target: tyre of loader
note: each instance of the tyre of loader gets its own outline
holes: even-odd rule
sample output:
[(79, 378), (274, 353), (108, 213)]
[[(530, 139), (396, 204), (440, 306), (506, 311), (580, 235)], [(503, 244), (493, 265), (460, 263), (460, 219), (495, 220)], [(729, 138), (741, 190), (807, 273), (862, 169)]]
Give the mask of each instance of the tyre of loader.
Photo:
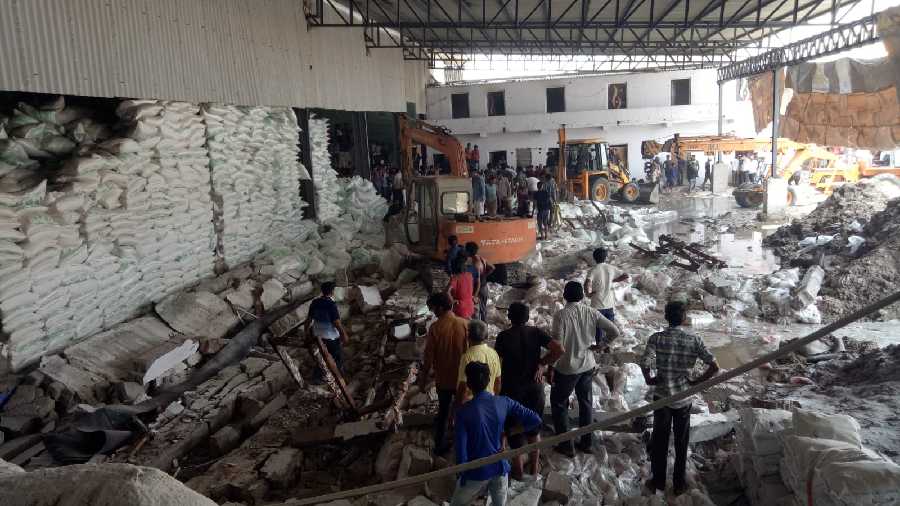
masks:
[(765, 194), (761, 185), (754, 183), (745, 183), (733, 191), (733, 194), (738, 205), (745, 208), (754, 208), (758, 207), (762, 204), (765, 197)]
[(635, 202), (640, 196), (640, 191), (637, 185), (630, 182), (625, 184), (621, 190), (622, 199), (626, 202), (631, 203)]
[(639, 195), (636, 202), (640, 204), (659, 204), (659, 185), (656, 183), (641, 183), (638, 185), (639, 189)]
[(608, 179), (601, 177), (592, 181), (590, 185), (590, 199), (597, 202), (607, 202), (610, 197), (610, 188)]

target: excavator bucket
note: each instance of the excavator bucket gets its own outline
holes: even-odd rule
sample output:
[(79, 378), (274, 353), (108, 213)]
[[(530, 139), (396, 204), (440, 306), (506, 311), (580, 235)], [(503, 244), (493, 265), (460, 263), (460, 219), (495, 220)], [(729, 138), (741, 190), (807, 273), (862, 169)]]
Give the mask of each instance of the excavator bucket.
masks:
[(659, 185), (655, 183), (638, 183), (639, 195), (635, 202), (641, 204), (659, 204)]

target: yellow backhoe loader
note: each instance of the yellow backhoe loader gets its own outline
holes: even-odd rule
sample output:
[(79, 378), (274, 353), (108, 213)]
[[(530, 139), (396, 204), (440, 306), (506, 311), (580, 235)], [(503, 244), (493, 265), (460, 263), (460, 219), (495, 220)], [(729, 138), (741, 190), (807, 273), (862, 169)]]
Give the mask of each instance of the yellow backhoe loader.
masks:
[(630, 203), (655, 204), (659, 201), (658, 185), (654, 183), (635, 182), (627, 171), (622, 168), (620, 164), (610, 160), (608, 143), (599, 139), (580, 139), (576, 140), (567, 138), (565, 124), (558, 130), (559, 140), (559, 154), (557, 162), (557, 178), (560, 182), (560, 186), (571, 196), (584, 200), (603, 202), (614, 199)]

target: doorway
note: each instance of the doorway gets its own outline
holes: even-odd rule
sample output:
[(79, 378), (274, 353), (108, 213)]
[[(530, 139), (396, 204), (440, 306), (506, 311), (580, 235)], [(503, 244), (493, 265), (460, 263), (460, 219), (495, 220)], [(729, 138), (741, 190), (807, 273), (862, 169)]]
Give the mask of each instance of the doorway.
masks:
[(525, 167), (533, 165), (532, 156), (532, 148), (516, 148), (516, 166), (521, 167)]
[(491, 151), (489, 154), (489, 160), (491, 164), (495, 166), (498, 164), (507, 164), (507, 151)]

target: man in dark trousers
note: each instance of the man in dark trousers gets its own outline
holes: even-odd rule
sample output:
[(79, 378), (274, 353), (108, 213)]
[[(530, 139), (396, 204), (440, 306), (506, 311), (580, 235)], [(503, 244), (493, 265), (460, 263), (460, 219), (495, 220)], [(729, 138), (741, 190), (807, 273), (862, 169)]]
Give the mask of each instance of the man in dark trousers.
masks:
[[(326, 282), (321, 285), (322, 295), (311, 303), (305, 324), (305, 334), (309, 335), (311, 326), (312, 335), (321, 339), (339, 371), (343, 371), (342, 343), (346, 344), (349, 340), (348, 334), (341, 322), (338, 308), (334, 299), (335, 282)], [(314, 381), (321, 381), (324, 373), (317, 369)]]
[(450, 418), (453, 398), (456, 391), (458, 370), (460, 359), (467, 347), (467, 321), (454, 315), (452, 309), (452, 302), (446, 293), (437, 293), (430, 296), (427, 301), (428, 308), (437, 316), (437, 320), (430, 327), (426, 337), (423, 368), (419, 377), (420, 388), (424, 391), (429, 379), (430, 372), (434, 370), (435, 382), (439, 403), (439, 410), (434, 422), (435, 453), (441, 455), (447, 452), (448, 446), (445, 436), (448, 422)]
[[(463, 404), (456, 415), (455, 436), (456, 464), (461, 464), (493, 455), (502, 451), (501, 436), (508, 421), (514, 419), (520, 422), (528, 432), (540, 429), (541, 419), (538, 414), (507, 397), (493, 395), (487, 389), (490, 379), (490, 369), (486, 364), (479, 362), (470, 362), (464, 369), (467, 387), (473, 392), (473, 399)], [(464, 506), (471, 505), (485, 489), (489, 492), (493, 505), (502, 506), (506, 503), (510, 466), (508, 460), (501, 461), (460, 473), (456, 488), (450, 502), (451, 506)]]
[[(683, 331), (680, 327), (684, 323), (686, 308), (685, 303), (672, 301), (665, 306), (665, 317), (669, 324), (667, 329), (650, 336), (641, 359), (641, 367), (646, 383), (654, 387), (654, 401), (674, 395), (713, 377), (719, 370), (718, 364), (700, 337)], [(690, 434), (690, 415), (692, 400), (688, 398), (655, 410), (650, 449), (652, 479), (647, 482), (647, 487), (653, 492), (666, 490), (666, 472), (670, 429), (674, 434), (675, 462), (673, 477), (674, 494), (679, 495), (687, 491), (686, 474), (686, 460)], [(707, 364), (707, 370), (699, 377), (691, 380), (690, 373), (698, 359)], [(654, 369), (656, 374), (650, 375)]]
[[(551, 334), (559, 343), (565, 352), (554, 365), (551, 393), (551, 410), (556, 434), (561, 434), (568, 431), (568, 417), (569, 398), (574, 390), (579, 406), (579, 426), (583, 427), (592, 423), (592, 377), (597, 364), (594, 352), (602, 349), (606, 344), (619, 336), (620, 332), (616, 325), (608, 320), (598, 311), (583, 303), (584, 291), (581, 281), (569, 281), (564, 288), (565, 307), (554, 315)], [(556, 451), (571, 458), (575, 456), (575, 448), (571, 440), (554, 447)], [(584, 452), (592, 452), (592, 434), (584, 434), (578, 445), (578, 449)], [(607, 338), (606, 343), (600, 344), (597, 329), (602, 329)]]
[(678, 186), (683, 186), (687, 170), (687, 161), (683, 158), (679, 156), (676, 163), (676, 177)]
[(707, 158), (704, 169), (704, 179), (701, 185), (701, 190), (705, 190), (707, 182), (709, 182), (709, 186), (710, 192), (712, 189), (712, 176), (713, 164), (711, 159)]
[[(545, 406), (544, 381), (547, 366), (557, 361), (563, 354), (563, 347), (547, 333), (540, 328), (528, 325), (530, 315), (528, 306), (520, 302), (514, 302), (509, 306), (508, 315), (511, 324), (510, 328), (499, 333), (496, 340), (495, 349), (500, 358), (503, 374), (500, 394), (511, 398), (534, 412), (542, 415)], [(509, 445), (513, 449), (522, 447), (527, 437), (528, 444), (541, 440), (539, 430), (529, 432), (516, 432), (517, 424), (507, 423), (506, 431)], [(521, 480), (524, 474), (523, 455), (513, 457), (511, 475), (513, 479)], [(540, 450), (535, 450), (529, 454), (529, 474), (537, 476), (539, 472)], [(549, 351), (542, 357), (543, 350)]]

